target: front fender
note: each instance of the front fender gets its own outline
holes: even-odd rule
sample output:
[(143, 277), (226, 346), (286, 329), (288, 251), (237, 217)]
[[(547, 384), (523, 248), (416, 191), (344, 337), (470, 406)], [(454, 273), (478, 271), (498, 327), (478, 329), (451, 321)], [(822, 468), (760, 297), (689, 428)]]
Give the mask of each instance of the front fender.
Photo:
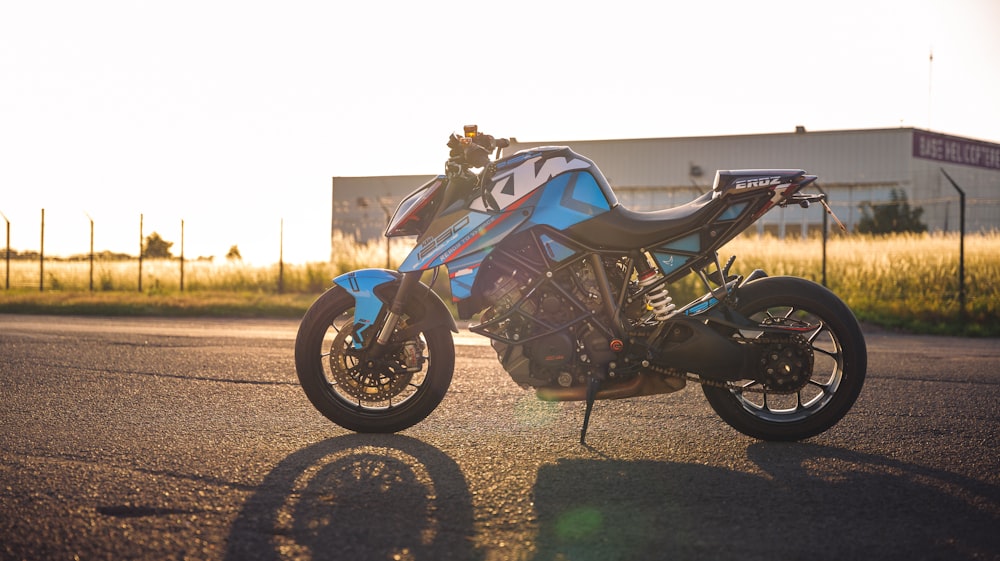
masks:
[(375, 293), (375, 288), (384, 284), (398, 280), (400, 276), (397, 272), (384, 269), (362, 269), (341, 275), (333, 279), (334, 284), (346, 290), (355, 299), (355, 310), (354, 323), (357, 327), (357, 337), (354, 343), (358, 348), (363, 345), (366, 331), (373, 325), (385, 304)]
[[(384, 286), (393, 283), (397, 284), (401, 281), (402, 273), (385, 269), (362, 269), (343, 274), (333, 279), (333, 283), (347, 291), (355, 300), (354, 325), (361, 324), (357, 331), (355, 346), (359, 347), (365, 344), (367, 340), (365, 333), (375, 323), (385, 306), (390, 304), (396, 293), (398, 287)], [(413, 303), (406, 306), (407, 312), (418, 321), (422, 330), (443, 326), (447, 327), (454, 332), (458, 331), (454, 318), (446, 305), (437, 294), (421, 281), (414, 289), (410, 299)]]

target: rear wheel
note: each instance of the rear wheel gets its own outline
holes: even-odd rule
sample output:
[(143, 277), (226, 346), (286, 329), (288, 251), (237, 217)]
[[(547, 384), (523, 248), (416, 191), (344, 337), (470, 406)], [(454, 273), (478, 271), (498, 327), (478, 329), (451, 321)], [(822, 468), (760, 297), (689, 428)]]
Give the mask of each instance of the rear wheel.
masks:
[(752, 330), (741, 330), (733, 333), (733, 337), (745, 339), (763, 347), (755, 378), (735, 382), (735, 388), (723, 388), (704, 385), (703, 390), (711, 406), (724, 421), (744, 434), (764, 440), (791, 441), (807, 438), (823, 432), (838, 422), (854, 404), (863, 386), (867, 364), (866, 345), (859, 325), (850, 309), (829, 290), (810, 281), (792, 277), (769, 277), (751, 283), (739, 289), (738, 311), (755, 322), (777, 324), (793, 328), (799, 332), (779, 335)]
[[(443, 398), (450, 384), (454, 365), (454, 343), (447, 327), (436, 327), (415, 334), (404, 340), (391, 340), (385, 352), (373, 356), (366, 348), (355, 348), (354, 299), (341, 287), (333, 287), (321, 296), (306, 313), (299, 327), (295, 350), (296, 369), (302, 388), (314, 406), (326, 417), (342, 427), (358, 432), (397, 432), (418, 423), (433, 411)], [(396, 329), (397, 334), (417, 320), (406, 310)]]

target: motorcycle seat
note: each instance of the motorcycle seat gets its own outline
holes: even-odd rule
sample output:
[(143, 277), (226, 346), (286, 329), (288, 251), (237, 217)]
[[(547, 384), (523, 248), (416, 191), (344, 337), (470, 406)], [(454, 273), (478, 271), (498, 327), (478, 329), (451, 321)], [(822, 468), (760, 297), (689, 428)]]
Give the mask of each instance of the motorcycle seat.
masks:
[(692, 230), (704, 223), (712, 211), (713, 192), (710, 191), (687, 203), (676, 207), (654, 211), (632, 211), (620, 204), (613, 207), (608, 211), (576, 225), (569, 229), (569, 233), (576, 239), (589, 246), (600, 249), (625, 250), (646, 246), (651, 246), (682, 233)]

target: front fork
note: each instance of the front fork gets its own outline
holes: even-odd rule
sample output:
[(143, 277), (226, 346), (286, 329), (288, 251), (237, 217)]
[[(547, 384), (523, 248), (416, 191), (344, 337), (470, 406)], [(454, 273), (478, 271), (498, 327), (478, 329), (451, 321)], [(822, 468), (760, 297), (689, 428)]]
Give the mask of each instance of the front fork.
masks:
[[(415, 284), (419, 282), (420, 271), (404, 274), (384, 269), (364, 269), (347, 273), (333, 279), (334, 284), (345, 290), (355, 301), (355, 311), (353, 322), (355, 330), (353, 345), (356, 351), (366, 346), (371, 350), (377, 345), (380, 353), (387, 344), (399, 321), (405, 300)], [(392, 302), (383, 302), (376, 293), (380, 286), (399, 281), (401, 286), (394, 296)], [(386, 315), (391, 323), (388, 327), (378, 328), (378, 318)], [(383, 310), (388, 303), (390, 310)]]
[[(417, 353), (417, 347), (408, 347), (406, 342), (417, 340), (419, 332), (442, 327), (456, 333), (458, 329), (450, 310), (438, 295), (419, 282), (423, 271), (400, 272), (384, 269), (363, 269), (343, 274), (333, 279), (333, 283), (355, 300), (352, 343), (354, 351), (361, 352), (364, 348), (366, 356), (374, 359), (385, 354), (395, 333), (398, 342), (403, 342), (403, 352), (407, 354)], [(414, 298), (419, 300), (414, 307), (419, 311), (402, 331), (396, 332), (408, 301)], [(399, 283), (390, 301), (386, 292), (392, 287), (379, 288), (392, 283)], [(387, 299), (380, 298), (379, 293)]]
[(388, 344), (403, 313), (404, 306), (405, 302), (413, 288), (419, 283), (422, 271), (410, 271), (412, 272), (403, 273), (399, 289), (396, 293), (387, 313), (385, 320), (369, 352), (373, 356), (377, 357), (380, 356)]

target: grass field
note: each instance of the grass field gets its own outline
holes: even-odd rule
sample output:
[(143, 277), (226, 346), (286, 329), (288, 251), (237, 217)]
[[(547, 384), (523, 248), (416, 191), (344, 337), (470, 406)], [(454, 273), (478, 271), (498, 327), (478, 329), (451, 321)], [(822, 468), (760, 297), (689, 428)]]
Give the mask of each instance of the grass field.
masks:
[[(253, 267), (237, 262), (217, 263), (198, 261), (184, 263), (184, 292), (180, 288), (180, 263), (176, 260), (143, 261), (141, 293), (137, 261), (97, 261), (92, 270), (88, 261), (45, 261), (40, 292), (38, 261), (11, 261), (10, 269), (0, 268), (0, 287), (9, 275), (11, 288), (0, 293), (0, 312), (24, 312), (128, 314), (269, 316), (299, 317), (313, 299), (330, 286), (330, 279), (343, 272), (364, 267), (383, 267), (386, 263), (386, 247), (383, 241), (363, 245), (340, 242), (330, 263)], [(916, 332), (1000, 336), (1000, 233), (969, 235), (965, 241), (965, 315), (959, 310), (959, 237), (955, 235), (897, 235), (881, 237), (848, 236), (830, 238), (827, 247), (826, 285), (846, 301), (862, 321)], [(734, 240), (719, 252), (723, 261), (733, 254), (738, 257), (733, 272), (747, 273), (758, 267), (773, 275), (794, 275), (822, 282), (823, 268), (821, 239), (780, 240), (773, 237), (746, 236)], [(677, 300), (690, 299), (703, 289), (692, 274), (672, 288)], [(394, 267), (404, 258), (411, 246), (395, 242), (389, 250), (389, 260)]]
[[(925, 333), (948, 333), (1000, 336), (1000, 233), (969, 235), (965, 239), (964, 282), (966, 303), (964, 316), (959, 312), (959, 253), (960, 239), (957, 234), (943, 235), (918, 234), (869, 237), (855, 235), (833, 238), (828, 242), (826, 285), (848, 303), (860, 319), (880, 325)], [(736, 254), (743, 272), (762, 267), (771, 275), (795, 275), (820, 282), (822, 278), (822, 245), (820, 240), (781, 241), (774, 238), (742, 238), (731, 243), (724, 249)]]

